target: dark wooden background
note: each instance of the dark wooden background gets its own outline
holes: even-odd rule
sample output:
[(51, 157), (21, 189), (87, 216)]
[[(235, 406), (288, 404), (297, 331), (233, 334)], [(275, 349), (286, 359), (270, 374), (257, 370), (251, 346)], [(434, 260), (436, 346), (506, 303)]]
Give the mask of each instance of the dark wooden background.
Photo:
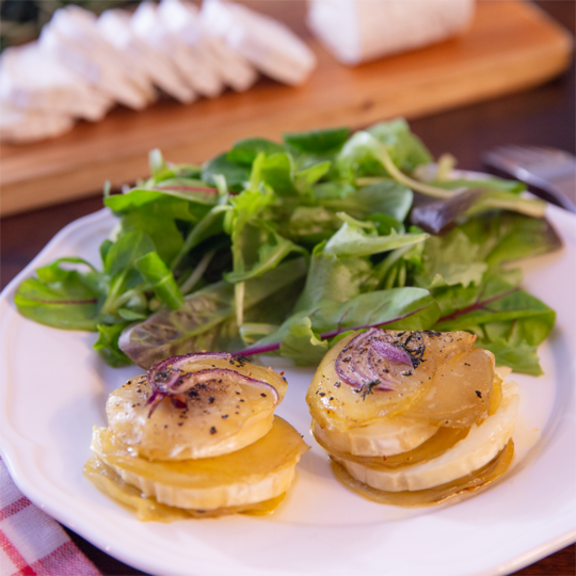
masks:
[[(411, 126), (429, 147), (435, 156), (448, 151), (457, 156), (461, 169), (482, 170), (481, 156), (484, 152), (499, 145), (512, 144), (525, 144), (557, 147), (575, 153), (576, 141), (576, 80), (574, 62), (571, 68), (559, 78), (535, 89), (486, 102), (411, 121)], [(0, 283), (3, 289), (62, 227), (76, 219), (99, 209), (102, 205), (100, 192), (95, 190), (94, 197), (2, 219), (0, 223)], [(576, 576), (575, 544), (515, 573), (524, 576)], [(121, 563), (93, 546), (77, 535), (67, 530), (73, 540), (106, 576), (139, 575), (144, 573)], [(574, 0), (542, 0), (535, 3), (575, 34), (576, 21)], [(258, 9), (266, 9), (267, 1), (252, 1)], [(302, 17), (291, 12), (290, 20)]]

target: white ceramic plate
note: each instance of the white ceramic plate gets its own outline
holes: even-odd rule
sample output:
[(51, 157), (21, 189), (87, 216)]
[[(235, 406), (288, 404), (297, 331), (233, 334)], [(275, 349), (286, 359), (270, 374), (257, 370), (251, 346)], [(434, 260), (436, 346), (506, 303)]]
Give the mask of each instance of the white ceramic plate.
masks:
[(314, 448), (303, 457), (295, 485), (275, 515), (259, 518), (240, 516), (171, 523), (139, 523), (131, 514), (96, 490), (82, 475), (82, 468), (88, 456), (92, 425), (105, 426), (104, 404), (108, 393), (140, 370), (136, 368), (109, 369), (91, 349), (94, 334), (56, 330), (26, 320), (18, 314), (12, 301), (16, 286), (36, 268), (58, 257), (75, 254), (98, 263), (98, 246), (115, 222), (105, 209), (73, 223), (60, 232), (39, 255), (5, 290), (0, 300), (0, 443), (3, 457), (21, 491), (52, 516), (114, 557), (152, 574), (188, 575), (330, 575), (371, 574), (450, 576), (506, 574), (542, 558), (576, 540), (576, 409), (575, 402), (576, 316), (575, 305), (576, 267), (576, 217), (551, 206), (547, 213), (566, 243), (562, 251), (527, 261), (525, 287), (559, 312), (556, 329), (539, 351), (546, 374), (539, 378), (518, 375), (522, 398), (515, 440), (518, 452), (513, 470), (492, 488), (461, 503), (410, 511), (371, 503), (347, 491), (332, 478), (325, 455), (308, 433), (309, 418), (304, 398), (313, 370), (290, 370), (289, 391), (278, 413), (292, 423)]

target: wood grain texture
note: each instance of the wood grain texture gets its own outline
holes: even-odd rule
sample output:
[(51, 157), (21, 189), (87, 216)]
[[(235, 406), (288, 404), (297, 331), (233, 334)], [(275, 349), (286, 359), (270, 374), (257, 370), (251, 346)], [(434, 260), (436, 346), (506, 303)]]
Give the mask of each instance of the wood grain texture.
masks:
[[(562, 72), (570, 63), (572, 56), (572, 37), (536, 7), (521, 0), (479, 1), (473, 25), (463, 36), (423, 49), (401, 54), (353, 68), (343, 66), (311, 39), (311, 44), (318, 57), (318, 67), (304, 87), (292, 88), (264, 79), (243, 95), (229, 92), (214, 100), (205, 99), (187, 106), (163, 100), (141, 114), (121, 107), (115, 110), (103, 121), (95, 124), (82, 122), (70, 133), (54, 140), (28, 145), (0, 147), (1, 177), (1, 208), (4, 215), (93, 194), (107, 179), (114, 185), (131, 182), (147, 173), (147, 153), (152, 148), (161, 147), (166, 158), (175, 162), (201, 162), (227, 148), (237, 139), (255, 135), (278, 139), (283, 132), (339, 125), (358, 128), (379, 120), (401, 115), (412, 118), (492, 98), (540, 84)], [(301, 28), (302, 4), (291, 3), (290, 13), (293, 27)]]

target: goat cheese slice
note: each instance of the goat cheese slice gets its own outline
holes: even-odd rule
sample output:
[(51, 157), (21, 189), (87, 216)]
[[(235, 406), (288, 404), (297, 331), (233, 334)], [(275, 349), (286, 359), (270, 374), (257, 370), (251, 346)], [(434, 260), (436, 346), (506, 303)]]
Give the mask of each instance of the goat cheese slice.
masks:
[(9, 48), (4, 51), (1, 57), (3, 75), (0, 87), (0, 97), (14, 107), (31, 109), (46, 113), (50, 112), (77, 117), (92, 121), (101, 120), (113, 104), (112, 100), (78, 79), (56, 60), (40, 48), (37, 42), (31, 42), (22, 46)]
[(206, 26), (212, 33), (225, 39), (228, 45), (239, 52), (259, 70), (274, 79), (290, 85), (298, 85), (306, 80), (316, 65), (315, 55), (302, 40), (283, 24), (273, 19), (242, 6), (217, 0), (206, 0), (202, 5), (201, 16)]
[(168, 55), (155, 51), (139, 38), (132, 28), (131, 14), (126, 11), (118, 9), (110, 9), (102, 13), (97, 22), (97, 27), (99, 31), (118, 51), (122, 52), (129, 63), (139, 68), (149, 78), (150, 82), (168, 94), (183, 103), (188, 103), (194, 100), (195, 95), (191, 89), (183, 82)]
[(75, 6), (69, 6), (55, 11), (52, 19), (43, 29), (39, 40), (41, 47), (49, 52), (71, 71), (119, 102), (134, 109), (142, 109), (149, 103), (151, 96), (129, 78), (122, 66), (122, 57), (109, 43), (104, 40), (96, 28), (96, 17), (88, 11)]
[(154, 50), (170, 56), (180, 76), (192, 90), (204, 96), (215, 97), (221, 93), (223, 85), (217, 74), (198, 57), (190, 47), (181, 42), (178, 37), (170, 32), (162, 15), (154, 3), (146, 1), (139, 5), (132, 18), (133, 29), (140, 39), (145, 42)]
[(158, 10), (162, 15), (166, 28), (194, 51), (197, 56), (220, 77), (222, 81), (236, 91), (244, 91), (253, 85), (258, 76), (254, 67), (237, 51), (229, 47), (221, 38), (211, 35), (204, 25), (200, 17), (198, 8), (194, 4), (180, 0), (161, 0)]
[(68, 115), (55, 113), (48, 113), (44, 111), (31, 110), (14, 107), (4, 101), (0, 101), (0, 140), (5, 142), (16, 143), (26, 143), (44, 139), (56, 137), (70, 130), (74, 126), (74, 121), (72, 117)]

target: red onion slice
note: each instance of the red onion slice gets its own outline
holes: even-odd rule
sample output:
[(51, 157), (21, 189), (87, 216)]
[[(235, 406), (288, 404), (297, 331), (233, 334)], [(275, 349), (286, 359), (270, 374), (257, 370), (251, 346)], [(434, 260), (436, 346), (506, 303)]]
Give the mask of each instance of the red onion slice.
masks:
[(372, 389), (382, 391), (390, 391), (400, 383), (391, 376), (386, 364), (406, 365), (412, 367), (411, 357), (406, 351), (392, 344), (393, 338), (382, 329), (372, 328), (360, 334), (350, 341), (346, 347), (341, 351), (336, 360), (335, 367), (336, 371), (343, 381), (355, 388), (360, 389), (374, 383), (380, 382)]
[(412, 361), (410, 355), (404, 350), (386, 341), (376, 339), (371, 342), (372, 348), (379, 354), (393, 364), (412, 366)]
[(226, 353), (199, 353), (173, 357), (151, 367), (146, 376), (151, 386), (152, 393), (146, 404), (151, 407), (148, 416), (152, 415), (155, 409), (166, 396), (170, 397), (173, 405), (177, 408), (185, 408), (187, 404), (185, 394), (196, 385), (214, 381), (224, 385), (228, 382), (259, 387), (271, 395), (276, 405), (279, 400), (279, 394), (275, 387), (265, 381), (259, 380), (243, 375), (235, 370), (224, 368), (211, 368), (190, 372), (182, 369), (183, 366), (190, 364), (201, 359), (225, 359), (233, 362), (231, 354)]
[(227, 353), (202, 352), (204, 353), (194, 353), (178, 356), (171, 357), (151, 367), (147, 373), (147, 379), (152, 387), (161, 390), (165, 393), (176, 384), (180, 374), (182, 366), (201, 360), (218, 359), (232, 360), (232, 355)]

